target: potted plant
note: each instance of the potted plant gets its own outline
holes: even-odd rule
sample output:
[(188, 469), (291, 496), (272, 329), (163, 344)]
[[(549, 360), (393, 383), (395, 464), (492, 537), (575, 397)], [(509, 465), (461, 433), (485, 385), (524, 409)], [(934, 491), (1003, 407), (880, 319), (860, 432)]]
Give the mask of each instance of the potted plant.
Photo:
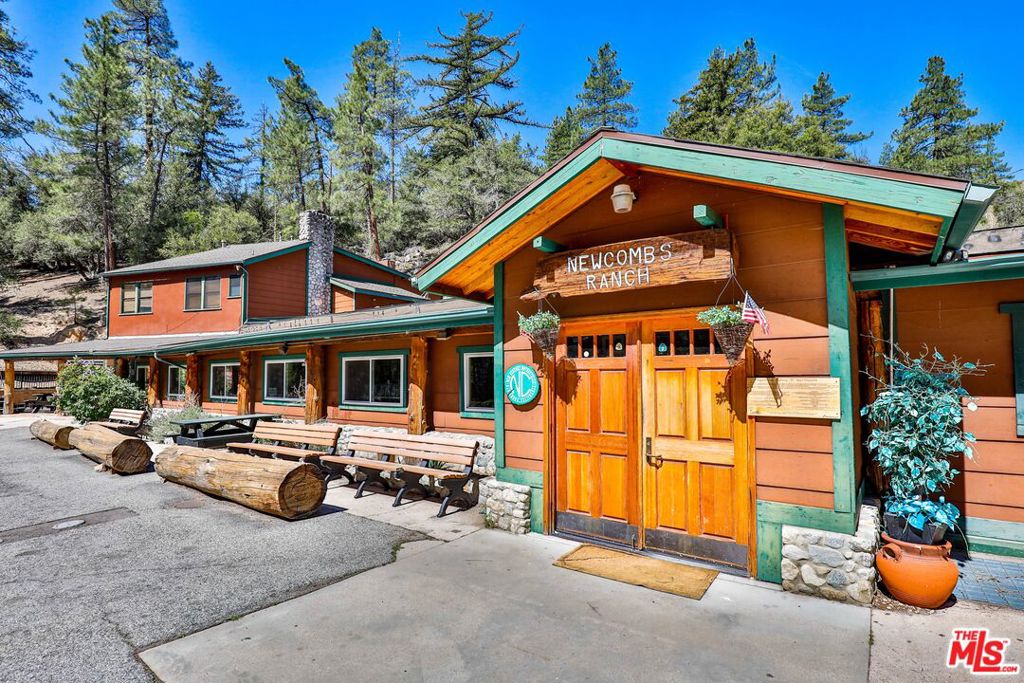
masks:
[(873, 425), (867, 444), (886, 479), (888, 489), (884, 495), (884, 545), (876, 554), (876, 563), (883, 580), (892, 595), (903, 602), (920, 607), (937, 608), (947, 601), (956, 585), (958, 573), (955, 563), (949, 559), (950, 543), (943, 540), (948, 529), (955, 528), (960, 512), (939, 493), (951, 484), (959, 472), (951, 466), (951, 459), (960, 455), (972, 459), (974, 436), (962, 429), (964, 405), (969, 410), (976, 410), (976, 405), (962, 383), (963, 376), (983, 374), (984, 370), (974, 363), (946, 359), (936, 350), (913, 357), (898, 348), (884, 360), (892, 378), (872, 378), (880, 385), (876, 399), (860, 411)]
[(711, 327), (718, 344), (730, 365), (735, 365), (740, 359), (753, 328), (753, 324), (743, 320), (739, 306), (713, 306), (697, 314), (697, 320)]
[(557, 344), (560, 326), (560, 319), (558, 315), (549, 311), (540, 311), (527, 317), (519, 313), (519, 329), (521, 333), (529, 337), (541, 350), (546, 357), (552, 358)]

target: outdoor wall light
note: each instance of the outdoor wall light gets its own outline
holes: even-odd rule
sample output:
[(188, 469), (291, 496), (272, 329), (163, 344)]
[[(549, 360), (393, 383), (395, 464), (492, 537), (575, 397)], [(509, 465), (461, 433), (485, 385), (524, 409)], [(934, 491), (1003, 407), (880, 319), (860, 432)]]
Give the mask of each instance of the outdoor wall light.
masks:
[(636, 195), (628, 184), (619, 184), (614, 187), (611, 197), (611, 199), (615, 213), (627, 213), (632, 210), (633, 204), (636, 199)]

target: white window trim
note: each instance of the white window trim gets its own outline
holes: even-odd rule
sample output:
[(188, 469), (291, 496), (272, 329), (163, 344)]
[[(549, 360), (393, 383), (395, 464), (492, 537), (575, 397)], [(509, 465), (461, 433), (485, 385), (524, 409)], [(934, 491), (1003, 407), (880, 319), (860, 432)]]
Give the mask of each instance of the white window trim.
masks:
[(172, 394), (170, 390), (172, 385), (171, 378), (171, 372), (178, 371), (185, 373), (185, 369), (170, 364), (167, 369), (166, 386), (165, 392), (166, 400), (179, 401), (184, 400), (187, 390), (187, 383), (186, 378), (183, 377), (182, 384), (182, 394)]
[[(264, 403), (271, 402), (301, 404), (305, 404), (305, 396), (302, 398), (272, 397), (267, 395), (267, 369), (270, 364), (301, 364), (303, 367), (303, 385), (307, 384), (308, 378), (305, 358), (295, 358), (293, 359), (270, 359), (264, 360), (263, 368), (262, 387), (262, 395)], [(286, 368), (282, 379), (287, 380), (287, 371)]]
[(488, 407), (470, 407), (468, 404), (470, 400), (470, 379), (469, 364), (471, 358), (494, 358), (494, 351), (481, 351), (479, 352), (462, 352), (462, 378), (463, 384), (461, 398), (466, 405), (460, 406), (461, 411), (465, 412), (487, 414), (493, 414), (495, 410), (494, 406)]
[(215, 361), (208, 364), (208, 388), (207, 398), (212, 401), (214, 400), (229, 401), (233, 402), (237, 400), (237, 394), (233, 396), (213, 393), (214, 384), (213, 381), (213, 370), (217, 367), (235, 367), (240, 368), (240, 363), (232, 361)]
[[(346, 356), (342, 358), (340, 403), (344, 405), (378, 407), (401, 408), (406, 406), (406, 356), (402, 354), (386, 355)], [(376, 360), (398, 360), (400, 364), (400, 394), (398, 402), (372, 401), (374, 384), (374, 368)], [(351, 361), (370, 361), (369, 393), (370, 400), (365, 401), (355, 400), (346, 400), (345, 395), (345, 389), (346, 365)]]

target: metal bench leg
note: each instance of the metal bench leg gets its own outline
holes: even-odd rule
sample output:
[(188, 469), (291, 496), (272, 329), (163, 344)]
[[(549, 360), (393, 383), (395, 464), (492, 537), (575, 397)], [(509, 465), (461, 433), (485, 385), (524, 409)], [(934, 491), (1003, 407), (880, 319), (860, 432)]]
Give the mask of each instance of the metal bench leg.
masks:
[(381, 471), (370, 468), (356, 468), (356, 474), (357, 480), (361, 474), (362, 476), (354, 498), (361, 498), (368, 483), (376, 483), (380, 485), (386, 490), (389, 488), (386, 481), (381, 475)]
[(478, 484), (474, 480), (472, 493), (468, 493), (464, 490), (467, 483), (469, 483), (472, 477), (464, 477), (443, 480), (442, 487), (444, 494), (437, 517), (444, 517), (450, 504), (454, 502), (465, 504), (466, 508), (476, 505), (478, 501)]
[(406, 492), (411, 488), (420, 491), (425, 497), (429, 495), (429, 491), (420, 483), (421, 475), (402, 471), (396, 471), (395, 475), (403, 482), (393, 502), (393, 507), (399, 507)]

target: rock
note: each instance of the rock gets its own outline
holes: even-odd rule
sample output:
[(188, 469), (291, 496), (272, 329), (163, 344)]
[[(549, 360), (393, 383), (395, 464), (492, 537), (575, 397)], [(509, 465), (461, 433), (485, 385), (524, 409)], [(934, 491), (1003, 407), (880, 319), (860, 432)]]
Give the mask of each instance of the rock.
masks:
[(796, 561), (808, 559), (810, 557), (808, 553), (805, 549), (795, 545), (785, 545), (782, 550), (782, 556), (791, 560)]
[(869, 567), (873, 566), (874, 560), (874, 555), (866, 552), (858, 552), (853, 554), (853, 561), (864, 567)]
[(838, 588), (845, 586), (851, 582), (850, 578), (846, 573), (839, 569), (834, 569), (826, 576), (826, 583), (831, 586)]
[(845, 560), (842, 553), (832, 548), (815, 545), (809, 546), (809, 559), (817, 564), (822, 564), (832, 568), (841, 566)]
[(871, 581), (859, 581), (846, 587), (846, 591), (850, 598), (861, 604), (870, 605), (872, 601), (874, 592), (874, 583)]
[(823, 538), (824, 545), (830, 548), (837, 549), (842, 548), (844, 544), (844, 539), (843, 537), (833, 533), (829, 533)]
[(818, 590), (821, 596), (833, 601), (846, 602), (849, 598), (848, 591), (835, 589), (828, 586), (823, 586)]
[(795, 579), (799, 574), (799, 568), (791, 559), (784, 558), (781, 563), (781, 573), (783, 579)]
[(812, 565), (808, 564), (805, 564), (800, 567), (800, 577), (806, 585), (816, 587), (821, 586), (825, 583), (825, 579), (819, 576)]

